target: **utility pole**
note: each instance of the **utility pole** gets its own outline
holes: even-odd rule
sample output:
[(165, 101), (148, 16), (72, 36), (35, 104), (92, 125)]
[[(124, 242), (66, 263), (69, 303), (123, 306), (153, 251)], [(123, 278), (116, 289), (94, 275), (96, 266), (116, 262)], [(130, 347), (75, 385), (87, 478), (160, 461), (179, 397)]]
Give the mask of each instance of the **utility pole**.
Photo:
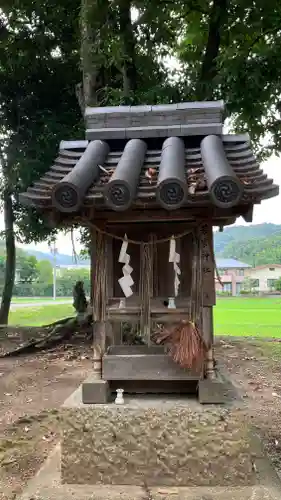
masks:
[(55, 302), (56, 298), (56, 276), (57, 260), (56, 258), (57, 254), (56, 241), (54, 240), (50, 246), (50, 251), (53, 256), (53, 299)]

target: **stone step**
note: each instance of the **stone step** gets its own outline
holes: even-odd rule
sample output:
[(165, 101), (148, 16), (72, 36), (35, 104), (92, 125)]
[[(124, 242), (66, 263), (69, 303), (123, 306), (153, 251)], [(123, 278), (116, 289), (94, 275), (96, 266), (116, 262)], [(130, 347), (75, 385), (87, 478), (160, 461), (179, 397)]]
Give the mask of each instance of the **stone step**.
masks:
[(130, 500), (243, 500), (280, 500), (281, 495), (277, 484), (258, 485), (247, 487), (233, 488), (235, 487), (216, 487), (212, 488), (208, 487), (187, 488), (181, 487), (161, 487), (147, 488), (139, 486), (122, 486), (118, 485), (110, 486), (74, 485), (61, 484), (60, 465), (61, 451), (59, 446), (57, 446), (34, 479), (30, 481), (25, 490), (18, 500)]
[(242, 487), (238, 488), (230, 487), (216, 487), (212, 488), (208, 487), (187, 488), (181, 487), (155, 487), (150, 489), (138, 486), (104, 486), (100, 485), (96, 486), (88, 485), (65, 485), (61, 483), (60, 468), (60, 448), (58, 445), (33, 480), (32, 479), (23, 493), (17, 500), (254, 500), (280, 500), (281, 495), (280, 491), (276, 485)]

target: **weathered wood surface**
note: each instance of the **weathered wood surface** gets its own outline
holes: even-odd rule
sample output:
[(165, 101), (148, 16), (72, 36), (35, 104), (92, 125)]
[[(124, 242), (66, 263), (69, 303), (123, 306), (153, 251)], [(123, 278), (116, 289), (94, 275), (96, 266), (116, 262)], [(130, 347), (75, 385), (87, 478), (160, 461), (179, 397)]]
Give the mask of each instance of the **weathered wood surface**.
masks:
[(196, 380), (200, 378), (200, 373), (192, 370), (185, 370), (181, 368), (166, 354), (162, 346), (114, 346), (108, 349), (107, 353), (103, 357), (102, 378), (105, 380), (145, 380), (172, 380)]
[(203, 337), (207, 345), (212, 345), (214, 340), (214, 335), (213, 314), (213, 308), (211, 307), (203, 307), (202, 320), (202, 325), (203, 325), (202, 329)]
[(203, 283), (203, 306), (212, 306), (216, 304), (215, 280), (214, 281), (215, 271), (215, 267), (213, 251), (213, 235), (211, 222), (210, 223), (202, 224), (200, 228), (201, 232), (202, 244), (202, 261)]

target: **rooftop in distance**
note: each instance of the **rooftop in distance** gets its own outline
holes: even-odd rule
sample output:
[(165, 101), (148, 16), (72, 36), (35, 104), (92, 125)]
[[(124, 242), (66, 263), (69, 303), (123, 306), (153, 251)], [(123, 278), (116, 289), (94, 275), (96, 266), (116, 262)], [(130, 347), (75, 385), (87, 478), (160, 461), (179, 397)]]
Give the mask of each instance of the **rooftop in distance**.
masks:
[(242, 262), (235, 259), (229, 258), (218, 258), (217, 257), (216, 262), (218, 269), (232, 269), (250, 268), (253, 267), (248, 264)]

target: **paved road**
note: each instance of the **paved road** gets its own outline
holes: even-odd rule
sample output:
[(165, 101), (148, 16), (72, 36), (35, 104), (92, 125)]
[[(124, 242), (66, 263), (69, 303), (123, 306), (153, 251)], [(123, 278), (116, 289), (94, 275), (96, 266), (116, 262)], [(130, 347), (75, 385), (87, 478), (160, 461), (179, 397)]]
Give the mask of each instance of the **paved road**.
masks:
[(51, 305), (71, 304), (72, 303), (72, 299), (66, 299), (64, 300), (55, 301), (51, 300), (41, 301), (40, 300), (31, 302), (26, 302), (20, 303), (22, 302), (12, 302), (11, 307), (12, 310), (19, 309), (27, 307), (39, 307)]

